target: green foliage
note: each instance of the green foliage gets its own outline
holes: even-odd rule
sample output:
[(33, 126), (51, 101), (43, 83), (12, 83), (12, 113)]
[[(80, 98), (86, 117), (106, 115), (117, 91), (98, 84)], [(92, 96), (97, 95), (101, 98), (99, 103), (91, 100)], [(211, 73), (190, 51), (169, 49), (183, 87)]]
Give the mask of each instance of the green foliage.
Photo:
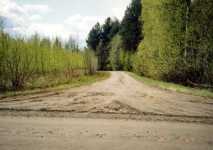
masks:
[(112, 40), (110, 44), (110, 55), (109, 57), (110, 65), (113, 71), (114, 70), (121, 70), (123, 69), (121, 57), (122, 52), (121, 39), (119, 35), (116, 35)]
[(77, 77), (76, 77), (71, 80), (67, 80), (63, 75), (61, 76), (54, 76), (53, 74), (49, 74), (45, 76), (42, 76), (31, 82), (31, 84), (26, 86), (26, 90), (14, 91), (5, 91), (2, 93), (0, 93), (0, 99), (3, 98), (17, 96), (23, 96), (41, 93), (42, 92), (47, 92), (54, 91), (58, 92), (60, 90), (71, 89), (69, 88), (78, 87), (84, 85), (88, 85), (93, 83), (99, 81), (106, 79), (110, 77), (110, 73), (108, 72), (97, 72), (96, 74), (88, 76), (89, 75), (84, 75)]
[(143, 28), (145, 37), (138, 47), (138, 51), (134, 63), (134, 70), (141, 74), (155, 79), (166, 80), (183, 83), (184, 84), (196, 86), (198, 84), (202, 86), (208, 87), (213, 84), (213, 22), (211, 18), (213, 17), (213, 2), (209, 0), (204, 1), (200, 0), (189, 1), (181, 0), (143, 0), (143, 5), (142, 18), (144, 23)]
[(121, 24), (120, 23), (117, 19), (114, 20), (109, 17), (107, 18), (105, 22), (101, 27), (99, 23), (98, 23), (92, 28), (88, 36), (87, 44), (88, 48), (92, 49), (96, 54), (98, 58), (98, 68), (101, 70), (109, 70), (111, 69), (116, 70), (120, 70), (124, 69), (127, 70), (131, 70), (132, 68), (132, 56), (133, 54), (136, 50), (139, 43), (143, 37), (141, 32), (142, 27), (142, 23), (140, 18), (141, 14), (142, 5), (141, 4), (141, 0), (132, 0), (131, 4), (130, 5), (127, 9), (124, 17)]
[(141, 81), (146, 84), (149, 85), (163, 89), (172, 91), (176, 91), (177, 92), (189, 94), (199, 96), (211, 98), (213, 98), (213, 92), (211, 90), (205, 89), (193, 88), (177, 84), (173, 83), (167, 82), (156, 80), (155, 80), (141, 76), (137, 75), (138, 74), (131, 73), (129, 72), (128, 74), (137, 80)]
[(188, 28), (187, 36), (186, 59), (187, 69), (184, 77), (188, 80), (195, 83), (209, 84), (213, 85), (213, 18), (213, 1), (211, 0), (204, 0), (206, 1), (198, 0), (194, 0), (190, 8), (190, 18)]
[(92, 50), (86, 49), (85, 48), (84, 58), (86, 69), (86, 74), (92, 75), (96, 73), (97, 67), (97, 57), (96, 59), (95, 54)]
[[(87, 69), (88, 70), (93, 73), (96, 71), (96, 68), (95, 56), (91, 54), (86, 58), (84, 52), (77, 52), (69, 51), (63, 48), (62, 42), (57, 38), (52, 42), (48, 39), (43, 39), (36, 35), (32, 36), (30, 39), (16, 38), (11, 37), (7, 34), (1, 31), (0, 36), (0, 89), (13, 89), (15, 90), (24, 88), (28, 84), (32, 84), (33, 81), (36, 80), (42, 76), (52, 75), (56, 76), (63, 76), (64, 79), (70, 80), (74, 78), (88, 73)], [(91, 70), (91, 66), (95, 66)], [(89, 58), (92, 61), (88, 61)]]
[(122, 70), (131, 71), (132, 69), (133, 59), (134, 57), (133, 53), (124, 51), (122, 48), (121, 38), (119, 34), (115, 36), (112, 40), (110, 44), (110, 57), (109, 55), (110, 66), (112, 70)]
[(62, 48), (62, 44), (58, 37), (56, 37), (53, 44), (53, 48), (56, 49), (61, 49)]
[(139, 49), (136, 60), (134, 68), (140, 73), (149, 77), (156, 79), (165, 79), (169, 78), (169, 73), (174, 70), (182, 52), (184, 48), (184, 43), (183, 45), (184, 37), (184, 26), (185, 10), (186, 4), (184, 0), (161, 0), (157, 1), (153, 0), (143, 0), (143, 11), (142, 16), (144, 24), (143, 27), (145, 37), (143, 41), (140, 45), (138, 49)]
[(122, 47), (123, 49), (128, 51), (135, 52), (137, 49), (139, 43), (142, 39), (143, 38), (142, 31), (142, 23), (140, 19), (142, 8), (141, 0), (132, 0), (131, 4), (130, 5), (127, 9), (125, 13), (125, 15), (121, 23), (120, 33), (122, 41)]
[(68, 40), (65, 44), (65, 49), (68, 50), (76, 52), (79, 52), (79, 46), (78, 41), (71, 36), (70, 36)]
[(87, 46), (96, 53), (96, 54), (98, 58), (98, 68), (101, 70), (109, 70), (110, 68), (109, 56), (110, 50), (110, 43), (114, 36), (118, 33), (120, 26), (120, 24), (118, 20), (116, 19), (111, 19), (109, 16), (105, 21), (105, 22), (101, 27), (99, 23), (98, 23), (93, 27), (89, 34), (87, 42)]
[(89, 34), (88, 36), (87, 43), (88, 48), (89, 48), (95, 51), (96, 53), (97, 49), (98, 45), (99, 45), (101, 33), (101, 27), (99, 23), (97, 23), (92, 29)]

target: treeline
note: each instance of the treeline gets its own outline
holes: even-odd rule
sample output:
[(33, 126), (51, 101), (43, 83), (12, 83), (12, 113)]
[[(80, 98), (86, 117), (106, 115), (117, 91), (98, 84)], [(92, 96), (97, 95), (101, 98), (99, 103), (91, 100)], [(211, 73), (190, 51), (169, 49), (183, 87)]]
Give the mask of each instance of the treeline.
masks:
[(42, 38), (37, 35), (35, 35), (27, 39), (19, 37), (13, 37), (8, 34), (4, 32), (3, 28), (1, 28), (0, 33), (0, 91), (5, 90), (15, 90), (22, 89), (26, 86), (33, 83), (33, 82), (41, 77), (47, 76), (47, 80), (50, 74), (55, 80), (59, 77), (65, 81), (71, 80), (82, 75), (93, 74), (95, 73), (97, 66), (97, 61), (95, 56), (93, 52), (89, 50), (79, 51), (78, 47), (75, 42), (70, 43), (70, 39), (66, 44), (57, 38), (53, 40), (46, 38)]
[(98, 23), (93, 27), (88, 36), (87, 44), (89, 48), (90, 48), (95, 52), (98, 57), (98, 65), (100, 70), (131, 70), (132, 68), (132, 63), (130, 63), (132, 60), (132, 56), (135, 52), (138, 45), (143, 36), (141, 30), (142, 24), (140, 20), (141, 11), (142, 7), (141, 4), (141, 0), (133, 0), (131, 4), (128, 7), (125, 13), (125, 15), (122, 21), (120, 22), (116, 19), (107, 18), (104, 24), (102, 26)]
[[(106, 61), (103, 67), (99, 67), (99, 69), (126, 70), (135, 71), (141, 75), (156, 79), (175, 82), (193, 86), (212, 87), (213, 83), (213, 4), (213, 0), (157, 0), (132, 0), (125, 13), (125, 15), (119, 26), (117, 33), (112, 35), (105, 47), (100, 48), (100, 41), (95, 39), (100, 39), (100, 36), (90, 36), (94, 34), (94, 30), (91, 31), (88, 37), (88, 46), (95, 51), (97, 55), (103, 54), (106, 57), (99, 57), (99, 62)], [(103, 33), (103, 27), (100, 27), (100, 33)], [(96, 41), (96, 44), (90, 41)], [(90, 46), (94, 44), (94, 47)]]
[(152, 78), (181, 83), (188, 85), (197, 86), (212, 87), (213, 83), (213, 18), (213, 0), (161, 0), (157, 1), (153, 0), (143, 0), (143, 9), (141, 17), (144, 23), (143, 30), (145, 36), (138, 49), (135, 65), (135, 70), (141, 74)]

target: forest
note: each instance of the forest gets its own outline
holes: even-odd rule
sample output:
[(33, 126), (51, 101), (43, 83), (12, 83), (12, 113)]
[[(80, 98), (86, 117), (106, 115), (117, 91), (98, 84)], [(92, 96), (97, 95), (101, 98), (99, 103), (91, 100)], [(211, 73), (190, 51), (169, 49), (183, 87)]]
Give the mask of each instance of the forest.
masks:
[(104, 24), (97, 23), (91, 30), (88, 36), (87, 42), (88, 48), (92, 49), (98, 58), (98, 70), (123, 70), (135, 72), (140, 75), (154, 79), (177, 83), (190, 86), (197, 87), (212, 88), (213, 84), (213, 4), (213, 0), (141, 0), (132, 0), (130, 5), (126, 9), (123, 19), (119, 21), (115, 18), (107, 18)]

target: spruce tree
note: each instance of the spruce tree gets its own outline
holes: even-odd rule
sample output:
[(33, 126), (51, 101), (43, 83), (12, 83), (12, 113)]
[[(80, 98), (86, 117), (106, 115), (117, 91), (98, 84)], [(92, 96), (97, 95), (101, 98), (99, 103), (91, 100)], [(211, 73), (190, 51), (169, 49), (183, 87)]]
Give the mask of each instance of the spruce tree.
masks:
[(120, 36), (121, 34), (122, 43), (122, 47), (127, 51), (132, 51), (132, 52), (136, 51), (137, 48), (139, 43), (142, 39), (143, 38), (142, 33), (142, 23), (140, 20), (140, 19), (142, 8), (141, 0), (132, 0), (132, 1), (130, 5), (127, 9), (125, 13), (125, 15), (121, 23)]
[(97, 23), (92, 29), (89, 33), (87, 41), (86, 40), (88, 48), (92, 49), (93, 51), (97, 52), (97, 48), (99, 44), (100, 40), (101, 28), (99, 23)]

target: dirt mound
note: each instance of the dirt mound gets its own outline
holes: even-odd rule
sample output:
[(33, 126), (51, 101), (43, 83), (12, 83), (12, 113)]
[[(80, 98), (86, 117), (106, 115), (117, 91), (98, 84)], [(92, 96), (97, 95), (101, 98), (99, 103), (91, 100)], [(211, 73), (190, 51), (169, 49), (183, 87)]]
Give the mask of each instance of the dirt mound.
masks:
[(106, 103), (99, 107), (93, 107), (90, 111), (90, 112), (95, 113), (107, 113), (122, 114), (139, 114), (140, 112), (140, 111), (126, 104), (120, 102), (120, 101), (115, 100), (113, 101), (109, 102), (111, 103)]

